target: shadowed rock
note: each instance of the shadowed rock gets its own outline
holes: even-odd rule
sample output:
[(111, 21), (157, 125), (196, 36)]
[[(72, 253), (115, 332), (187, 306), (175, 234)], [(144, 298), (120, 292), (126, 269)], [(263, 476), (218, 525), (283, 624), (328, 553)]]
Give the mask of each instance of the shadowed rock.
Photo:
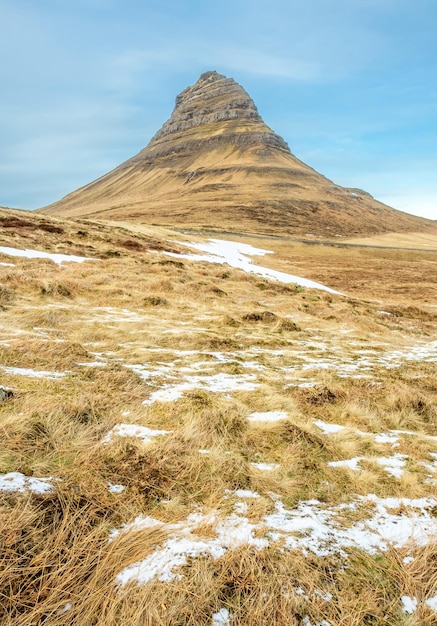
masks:
[(1, 387), (0, 388), (0, 404), (1, 404), (13, 398), (14, 394), (12, 390)]

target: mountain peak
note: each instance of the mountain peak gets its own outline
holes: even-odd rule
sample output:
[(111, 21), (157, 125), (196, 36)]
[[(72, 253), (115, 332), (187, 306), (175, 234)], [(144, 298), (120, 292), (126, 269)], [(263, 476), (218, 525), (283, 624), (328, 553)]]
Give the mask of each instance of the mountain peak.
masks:
[(220, 74), (217, 71), (213, 70), (203, 72), (199, 78), (198, 83), (199, 81), (212, 80), (219, 80), (222, 78), (226, 78), (224, 75)]
[[(246, 91), (233, 79), (220, 74), (215, 71), (209, 71), (202, 74), (196, 83), (183, 90), (176, 98), (175, 106), (170, 118), (155, 135), (146, 148), (160, 151), (160, 147), (164, 149), (168, 140), (174, 141), (177, 135), (184, 133), (188, 142), (191, 129), (198, 128), (200, 133), (210, 138), (217, 135), (214, 124), (220, 123), (225, 131), (227, 122), (235, 122), (231, 125), (227, 124), (231, 132), (219, 132), (226, 141), (232, 133), (234, 143), (251, 143), (251, 139), (257, 141), (261, 130), (264, 134), (265, 143), (273, 143), (288, 151), (286, 143), (265, 125), (254, 102)], [(249, 137), (251, 133), (259, 133), (256, 137)]]
[(394, 210), (376, 201), (368, 194), (336, 185), (294, 156), (283, 139), (264, 123), (252, 98), (235, 80), (213, 71), (207, 71), (177, 96), (172, 114), (143, 150), (98, 180), (74, 192), (42, 211), (63, 216), (86, 216), (107, 219), (118, 219), (182, 227), (280, 235), (314, 235), (328, 239), (335, 234), (346, 236), (377, 234), (391, 231), (420, 230), (427, 221)]
[(181, 107), (185, 107), (201, 101), (209, 108), (219, 108), (233, 99), (246, 101), (255, 110), (258, 115), (255, 105), (250, 97), (244, 89), (233, 79), (220, 74), (214, 71), (210, 71), (202, 74), (195, 84), (188, 87), (181, 92), (176, 98), (175, 112)]

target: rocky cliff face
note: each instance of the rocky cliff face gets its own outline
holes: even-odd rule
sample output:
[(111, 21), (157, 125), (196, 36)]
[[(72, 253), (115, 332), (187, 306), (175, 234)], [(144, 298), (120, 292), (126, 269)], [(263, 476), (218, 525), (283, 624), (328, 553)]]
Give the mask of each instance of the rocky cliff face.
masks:
[(264, 123), (253, 101), (244, 89), (232, 79), (213, 71), (202, 74), (196, 83), (178, 95), (172, 115), (141, 152), (101, 178), (45, 208), (44, 212), (66, 216), (92, 216), (102, 219), (119, 219), (182, 227), (260, 233), (300, 235), (308, 233), (327, 238), (336, 234), (347, 236), (382, 233), (397, 230), (419, 230), (427, 226), (426, 221), (394, 210), (376, 201), (367, 193), (339, 187), (297, 159), (290, 151), (287, 144)]
[(255, 104), (244, 89), (233, 80), (215, 72), (208, 72), (201, 75), (196, 84), (187, 88), (177, 96), (174, 110), (171, 117), (158, 132), (152, 140), (151, 144), (173, 133), (183, 131), (207, 123), (234, 119), (262, 121)]
[(199, 152), (206, 147), (210, 148), (228, 144), (245, 148), (249, 146), (260, 145), (275, 147), (289, 152), (288, 146), (283, 139), (266, 126), (258, 112), (256, 105), (244, 89), (232, 79), (213, 71), (204, 73), (194, 85), (190, 86), (177, 96), (174, 110), (170, 118), (155, 135), (146, 148), (135, 157), (136, 162), (151, 163), (156, 158)]

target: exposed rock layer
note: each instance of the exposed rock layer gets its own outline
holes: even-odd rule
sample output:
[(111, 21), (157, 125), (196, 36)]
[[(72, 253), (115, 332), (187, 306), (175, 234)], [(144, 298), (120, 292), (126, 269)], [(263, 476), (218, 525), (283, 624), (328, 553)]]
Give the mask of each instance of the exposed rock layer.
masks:
[(44, 209), (47, 213), (68, 216), (92, 216), (97, 218), (129, 220), (180, 227), (276, 234), (312, 234), (325, 237), (336, 234), (348, 236), (427, 228), (429, 222), (394, 210), (376, 201), (368, 194), (359, 190), (339, 187), (297, 159), (290, 151), (286, 143), (264, 123), (253, 101), (242, 87), (232, 79), (213, 72), (207, 72), (178, 96), (172, 116), (155, 135), (146, 148), (111, 172)]

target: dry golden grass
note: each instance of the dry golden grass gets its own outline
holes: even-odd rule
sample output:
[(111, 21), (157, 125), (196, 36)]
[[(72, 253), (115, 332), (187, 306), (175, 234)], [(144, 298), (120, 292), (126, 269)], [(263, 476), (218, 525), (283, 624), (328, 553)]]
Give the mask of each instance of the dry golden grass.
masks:
[(393, 248), (407, 248), (419, 250), (424, 250), (437, 251), (437, 224), (434, 228), (430, 228), (427, 232), (407, 232), (402, 233), (396, 232), (365, 238), (358, 237), (345, 240), (344, 243), (360, 244), (370, 246), (387, 246)]
[[(233, 240), (251, 244), (256, 247), (271, 250), (275, 253), (253, 260), (261, 265), (320, 282), (345, 294), (351, 298), (361, 300), (355, 304), (359, 307), (369, 301), (378, 302), (385, 307), (392, 305), (414, 306), (416, 310), (412, 323), (421, 322), (420, 308), (435, 316), (437, 261), (437, 254), (432, 251), (410, 251), (403, 246), (384, 248), (375, 247), (363, 248), (343, 247), (334, 242), (329, 245), (299, 243), (291, 240), (284, 241), (274, 237), (258, 239), (248, 237), (240, 238), (233, 236)], [(329, 302), (329, 294), (321, 293), (314, 296)], [(353, 309), (349, 307), (344, 312), (353, 313)], [(308, 308), (316, 306), (309, 301)]]
[[(217, 524), (240, 514), (253, 525), (255, 538), (265, 538), (265, 518), (274, 512), (278, 497), (287, 511), (295, 512), (302, 503), (315, 499), (338, 516), (340, 528), (348, 528), (375, 514), (371, 502), (354, 509), (337, 509), (373, 492), (377, 497), (435, 497), (431, 452), (437, 455), (437, 384), (435, 354), (431, 348), (437, 332), (435, 262), (433, 254), (311, 246), (269, 239), (264, 246), (276, 253), (263, 258), (262, 264), (324, 282), (346, 293), (346, 297), (274, 283), (235, 269), (165, 256), (164, 250), (177, 250), (180, 235), (156, 228), (60, 220), (25, 214), (28, 224), (2, 230), (0, 245), (86, 255), (101, 260), (59, 267), (50, 261), (2, 257), (1, 261), (15, 266), (0, 266), (0, 383), (14, 392), (0, 404), (0, 474), (20, 472), (29, 477), (53, 477), (53, 490), (42, 494), (0, 491), (0, 623), (8, 626), (63, 625), (211, 625), (214, 614), (226, 607), (234, 624), (268, 625), (272, 624), (389, 625), (434, 624), (437, 616), (424, 602), (437, 594), (435, 542), (372, 553), (356, 547), (320, 558), (271, 540), (261, 550), (246, 541), (214, 559), (208, 552), (193, 555), (173, 571), (182, 577), (117, 588), (116, 577), (124, 568), (158, 552), (172, 534), (171, 525), (184, 525), (194, 512), (204, 517), (194, 533), (206, 541), (216, 538)], [(147, 443), (133, 436), (103, 443), (106, 434), (119, 422), (170, 432)], [(110, 542), (111, 533), (139, 517), (152, 517), (167, 525), (123, 532)], [(398, 454), (407, 457), (401, 478), (390, 476), (377, 459)], [(274, 422), (251, 422), (250, 413), (284, 411), (284, 419)], [(418, 610), (411, 616), (402, 611), (401, 596), (417, 597)], [(185, 383), (172, 401), (153, 401), (153, 393), (169, 391)], [(359, 470), (327, 465), (362, 456)], [(13, 368), (64, 374), (58, 378), (29, 376)], [(376, 437), (398, 430), (411, 431), (387, 442)], [(344, 426), (343, 430), (328, 435), (317, 423)], [(252, 388), (226, 388), (235, 379), (256, 385)], [(0, 216), (25, 220), (21, 212), (0, 211)], [(256, 492), (260, 498), (239, 497), (238, 490)], [(120, 494), (109, 490), (109, 484), (126, 486)], [(212, 389), (217, 376), (225, 387), (219, 392)]]

